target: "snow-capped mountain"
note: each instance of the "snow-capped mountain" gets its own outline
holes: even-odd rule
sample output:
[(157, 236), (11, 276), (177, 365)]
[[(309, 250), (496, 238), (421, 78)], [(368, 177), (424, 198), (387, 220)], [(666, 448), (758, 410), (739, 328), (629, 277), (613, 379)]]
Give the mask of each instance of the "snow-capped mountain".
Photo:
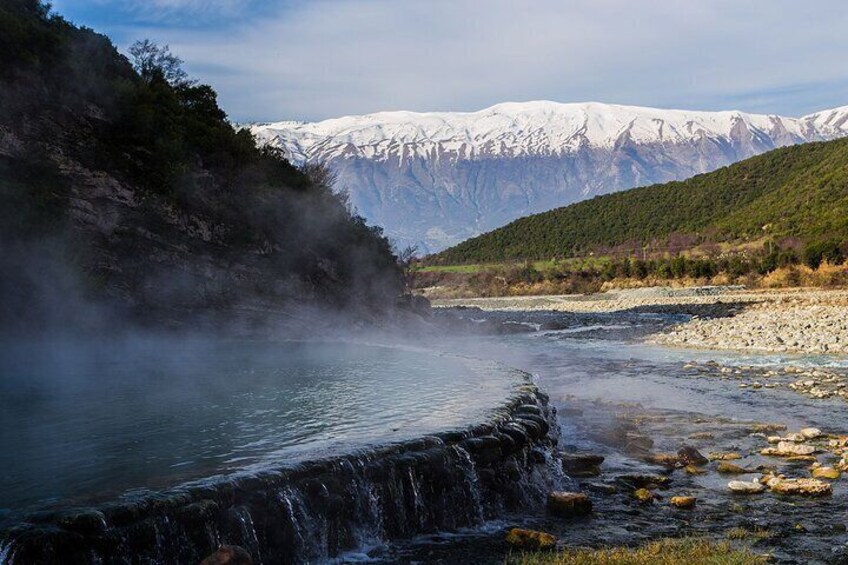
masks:
[(566, 104), (543, 101), (501, 104), (473, 113), (443, 113), (385, 112), (313, 122), (280, 122), (250, 126), (261, 142), (280, 147), (293, 163), (326, 162), (338, 175), (339, 187), (348, 190), (358, 211), (372, 223), (379, 224), (401, 245), (414, 244), (431, 253), (520, 217), (612, 191), (690, 177), (781, 146), (848, 136), (848, 106), (796, 118), (736, 112), (695, 112), (592, 103)]

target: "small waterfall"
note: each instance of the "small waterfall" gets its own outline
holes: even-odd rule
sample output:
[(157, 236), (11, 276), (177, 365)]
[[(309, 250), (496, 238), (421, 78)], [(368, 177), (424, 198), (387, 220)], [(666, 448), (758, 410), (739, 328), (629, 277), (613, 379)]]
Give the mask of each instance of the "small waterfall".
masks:
[(237, 544), (248, 550), (257, 564), (323, 562), (348, 552), (422, 534), (478, 526), (504, 512), (520, 510), (543, 502), (548, 492), (566, 480), (552, 453), (558, 438), (554, 412), (543, 395), (534, 389), (523, 393), (500, 419), (462, 432), (452, 432), (345, 457), (308, 463), (298, 467), (184, 491), (132, 504), (128, 503), (44, 519), (2, 534), (11, 541), (0, 543), (0, 564), (100, 562), (112, 564), (151, 562), (170, 564), (197, 563), (221, 544)]
[(479, 479), (474, 462), (469, 453), (464, 449), (457, 445), (452, 448), (458, 455), (465, 479), (465, 485), (467, 486), (472, 509), (474, 514), (474, 525), (479, 525), (484, 521), (483, 510), (483, 505), (479, 487)]
[(11, 542), (4, 540), (0, 540), (0, 565), (5, 565), (12, 562), (13, 557), (12, 544)]
[(256, 529), (251, 515), (247, 508), (240, 506), (232, 509), (231, 514), (237, 525), (237, 530), (239, 534), (238, 538), (228, 541), (234, 545), (238, 545), (246, 549), (252, 555), (255, 565), (263, 565), (264, 561)]

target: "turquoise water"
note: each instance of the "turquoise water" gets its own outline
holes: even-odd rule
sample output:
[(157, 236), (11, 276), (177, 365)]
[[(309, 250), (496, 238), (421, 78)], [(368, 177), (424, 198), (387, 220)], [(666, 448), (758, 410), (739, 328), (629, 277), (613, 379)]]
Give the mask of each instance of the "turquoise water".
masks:
[(380, 444), (411, 439), (480, 422), (507, 399), (523, 377), (494, 364), (419, 350), (336, 343), (266, 343), (239, 341), (136, 340), (104, 343), (54, 342), (3, 345), (0, 362), (0, 513), (87, 504), (95, 501), (129, 498), (186, 482), (291, 465), (304, 460), (347, 453)]

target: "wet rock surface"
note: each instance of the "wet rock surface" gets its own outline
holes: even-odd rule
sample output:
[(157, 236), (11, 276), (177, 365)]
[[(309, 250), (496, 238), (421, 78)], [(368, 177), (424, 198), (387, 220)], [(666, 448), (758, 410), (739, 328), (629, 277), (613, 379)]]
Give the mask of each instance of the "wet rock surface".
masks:
[(544, 508), (547, 493), (570, 483), (553, 457), (559, 435), (547, 396), (528, 381), (489, 421), (464, 431), (450, 432), (343, 457), (310, 462), (294, 467), (164, 493), (130, 503), (116, 503), (70, 515), (46, 513), (33, 515), (0, 533), (0, 557), (13, 563), (151, 563), (174, 564), (227, 562), (242, 555), (229, 546), (240, 546), (255, 563), (311, 563), (341, 557), (362, 547), (442, 531), (475, 528), (503, 514), (531, 508)]
[(513, 528), (507, 533), (506, 542), (511, 546), (518, 550), (525, 551), (534, 551), (555, 549), (558, 538), (550, 534), (543, 532), (518, 528)]
[(548, 494), (547, 501), (548, 512), (553, 515), (560, 517), (568, 518), (585, 515), (590, 513), (592, 509), (592, 503), (589, 497), (585, 493), (579, 492), (570, 492), (554, 491)]

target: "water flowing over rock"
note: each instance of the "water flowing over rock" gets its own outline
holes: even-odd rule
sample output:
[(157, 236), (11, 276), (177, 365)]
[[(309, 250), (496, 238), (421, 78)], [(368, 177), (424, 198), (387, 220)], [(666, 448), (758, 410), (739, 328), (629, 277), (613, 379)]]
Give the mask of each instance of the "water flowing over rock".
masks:
[(547, 493), (567, 481), (553, 455), (558, 433), (546, 396), (528, 384), (494, 421), (460, 432), (448, 432), (363, 453), (303, 464), (297, 467), (156, 495), (135, 503), (114, 503), (96, 509), (62, 514), (41, 514), (29, 517), (24, 523), (0, 533), (0, 563), (92, 562), (107, 563), (152, 562), (167, 564), (197, 563), (223, 545), (243, 546), (255, 563), (301, 563), (327, 559), (357, 548), (426, 533), (476, 526), (502, 513), (545, 503)]

